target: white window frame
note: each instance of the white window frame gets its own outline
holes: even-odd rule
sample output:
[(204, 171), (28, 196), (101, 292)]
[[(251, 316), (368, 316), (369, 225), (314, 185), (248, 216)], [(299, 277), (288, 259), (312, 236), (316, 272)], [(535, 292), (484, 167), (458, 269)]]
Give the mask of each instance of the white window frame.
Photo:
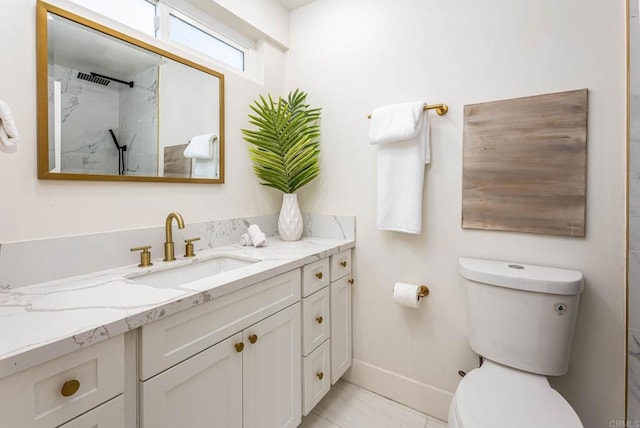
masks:
[[(141, 33), (148, 37), (152, 37), (205, 62), (212, 63), (216, 66), (256, 81), (261, 81), (263, 72), (262, 55), (262, 46), (261, 42), (251, 39), (240, 32), (191, 5), (188, 0), (142, 0), (155, 6), (154, 36), (126, 23), (109, 14), (105, 14), (89, 7), (81, 0), (69, 0), (74, 3)], [(244, 70), (240, 70), (234, 66), (219, 58), (214, 57), (187, 45), (171, 40), (169, 18), (170, 14), (179, 19), (230, 46), (242, 52), (244, 63)]]
[[(173, 6), (167, 4), (159, 0), (156, 4), (156, 10), (158, 22), (156, 29), (156, 38), (166, 43), (187, 51), (194, 55), (205, 59), (242, 75), (250, 75), (255, 66), (255, 42), (235, 32), (213, 18), (208, 16), (205, 23), (191, 17)], [(170, 14), (177, 18), (218, 40), (242, 52), (244, 65), (243, 70), (237, 68), (216, 57), (210, 56), (203, 52), (194, 48), (172, 40), (170, 36), (170, 29), (169, 20)], [(232, 33), (230, 38), (224, 33)]]

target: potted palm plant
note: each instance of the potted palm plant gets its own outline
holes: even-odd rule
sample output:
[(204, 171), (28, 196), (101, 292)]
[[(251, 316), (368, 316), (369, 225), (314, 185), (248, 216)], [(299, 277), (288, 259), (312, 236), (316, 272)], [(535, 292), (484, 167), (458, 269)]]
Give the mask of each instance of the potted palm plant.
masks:
[(269, 94), (266, 98), (262, 96), (249, 107), (254, 112), (249, 114), (249, 123), (257, 127), (256, 130), (243, 129), (244, 138), (250, 145), (249, 149), (254, 171), (263, 185), (280, 190), (284, 193), (282, 206), (278, 221), (278, 231), (282, 240), (293, 241), (300, 239), (303, 227), (302, 218), (297, 199), (296, 191), (317, 177), (320, 171), (319, 164), (320, 108), (311, 108), (306, 102), (307, 93), (296, 89), (285, 98), (279, 97), (275, 101)]

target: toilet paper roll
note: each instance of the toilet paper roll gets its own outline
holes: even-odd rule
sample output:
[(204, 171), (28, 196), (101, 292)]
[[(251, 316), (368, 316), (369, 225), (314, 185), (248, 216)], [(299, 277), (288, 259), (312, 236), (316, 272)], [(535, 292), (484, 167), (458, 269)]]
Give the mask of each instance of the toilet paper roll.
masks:
[(420, 307), (421, 301), (418, 296), (420, 289), (420, 285), (398, 282), (394, 284), (393, 294), (393, 298), (395, 303), (408, 307), (412, 308), (416, 308)]

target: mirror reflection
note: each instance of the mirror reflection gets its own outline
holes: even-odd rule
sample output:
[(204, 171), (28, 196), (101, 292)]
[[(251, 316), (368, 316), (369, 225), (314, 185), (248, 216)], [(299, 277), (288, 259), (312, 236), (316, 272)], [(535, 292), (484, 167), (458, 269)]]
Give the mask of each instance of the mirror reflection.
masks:
[(46, 41), (46, 47), (39, 46), (39, 54), (46, 52), (46, 85), (39, 85), (46, 88), (46, 115), (39, 115), (39, 121), (46, 120), (46, 127), (40, 125), (40, 150), (39, 171), (41, 178), (170, 181), (223, 182), (223, 75), (63, 11), (47, 10), (46, 15), (46, 39), (39, 37), (39, 43)]

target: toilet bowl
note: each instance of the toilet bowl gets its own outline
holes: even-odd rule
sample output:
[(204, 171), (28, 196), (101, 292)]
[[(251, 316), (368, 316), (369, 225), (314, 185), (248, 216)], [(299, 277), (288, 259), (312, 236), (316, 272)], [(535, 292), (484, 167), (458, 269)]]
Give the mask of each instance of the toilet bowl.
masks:
[(579, 428), (583, 426), (578, 416), (567, 401), (549, 385), (547, 375), (564, 375), (568, 369), (570, 352), (580, 294), (583, 289), (583, 274), (577, 271), (507, 262), (467, 258), (460, 258), (459, 268), (466, 291), (470, 348), (484, 358), (482, 366), (467, 373), (458, 385), (449, 409), (448, 422), (450, 428), (500, 428), (504, 427), (533, 428)]
[(450, 428), (500, 428), (504, 427), (533, 428), (565, 428), (582, 427), (579, 417), (566, 400), (550, 386), (546, 376), (537, 375), (500, 365), (489, 360), (485, 360), (482, 366), (469, 372), (460, 382), (449, 409), (448, 422)]

